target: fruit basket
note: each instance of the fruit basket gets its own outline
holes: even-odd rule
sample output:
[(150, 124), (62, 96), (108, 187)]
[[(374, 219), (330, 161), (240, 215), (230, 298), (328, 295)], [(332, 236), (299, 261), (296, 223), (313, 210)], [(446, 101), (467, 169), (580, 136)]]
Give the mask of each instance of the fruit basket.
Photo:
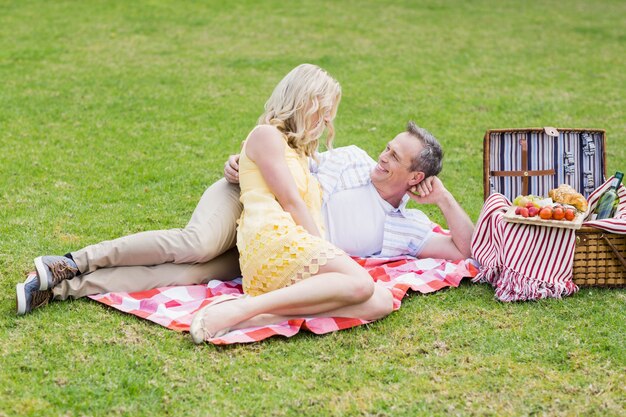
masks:
[[(485, 199), (492, 193), (501, 193), (511, 201), (517, 196), (532, 194), (540, 196), (547, 196), (550, 189), (556, 188), (561, 184), (568, 184), (586, 197), (603, 183), (606, 176), (606, 136), (604, 130), (594, 129), (567, 129), (546, 127), (544, 128), (496, 129), (488, 130), (484, 136), (483, 157), (483, 182)], [(579, 286), (596, 286), (605, 287), (626, 286), (626, 236), (582, 226), (576, 232), (576, 248), (574, 258), (573, 280)]]

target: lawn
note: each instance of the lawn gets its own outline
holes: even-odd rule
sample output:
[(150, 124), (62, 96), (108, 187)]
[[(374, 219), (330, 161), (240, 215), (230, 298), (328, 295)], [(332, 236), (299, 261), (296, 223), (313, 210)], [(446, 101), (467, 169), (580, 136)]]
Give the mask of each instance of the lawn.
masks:
[[(490, 287), (465, 282), (459, 288), (428, 295), (410, 295), (399, 312), (370, 325), (325, 336), (307, 334), (232, 347), (194, 346), (190, 337), (85, 300), (54, 303), (27, 316), (15, 316), (14, 289), (39, 254), (61, 254), (92, 243), (144, 230), (183, 227), (205, 188), (221, 176), (223, 163), (254, 125), (273, 86), (292, 68), (303, 61), (319, 64), (340, 80), (344, 93), (336, 124), (336, 147), (355, 143), (374, 156), (411, 118), (435, 134), (447, 150), (442, 179), (475, 221), (482, 205), (482, 137), (488, 128), (543, 126), (601, 128), (608, 130), (607, 173), (626, 169), (626, 1), (368, 1), (72, 1), (0, 0), (0, 411), (0, 416), (354, 415), (397, 416), (434, 415), (625, 415), (626, 407), (626, 290), (584, 289), (568, 299), (514, 304), (498, 303)], [(436, 221), (443, 221), (436, 207), (423, 209)]]

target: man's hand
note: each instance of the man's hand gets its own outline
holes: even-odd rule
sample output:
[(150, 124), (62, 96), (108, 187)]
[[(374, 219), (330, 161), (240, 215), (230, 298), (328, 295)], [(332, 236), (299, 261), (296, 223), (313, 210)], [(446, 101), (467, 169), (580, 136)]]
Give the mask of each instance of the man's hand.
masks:
[(447, 198), (449, 193), (441, 181), (437, 176), (433, 176), (426, 178), (416, 186), (412, 187), (407, 194), (409, 195), (411, 199), (419, 204), (434, 204), (439, 205)]
[(235, 184), (239, 184), (239, 154), (230, 156), (225, 164), (224, 171), (224, 176), (226, 180), (230, 183)]

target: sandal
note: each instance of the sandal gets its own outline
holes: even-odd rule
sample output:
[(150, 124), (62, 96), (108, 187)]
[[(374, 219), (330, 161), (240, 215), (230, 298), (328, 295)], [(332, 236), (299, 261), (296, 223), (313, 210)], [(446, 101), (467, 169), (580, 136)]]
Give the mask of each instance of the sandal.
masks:
[(209, 309), (219, 304), (241, 298), (242, 297), (229, 294), (225, 294), (215, 298), (215, 300), (198, 311), (195, 315), (190, 326), (190, 330), (189, 331), (195, 344), (200, 344), (207, 340), (221, 336), (229, 332), (231, 328), (225, 328), (218, 331), (214, 334), (210, 334), (205, 328), (204, 323), (204, 319)]

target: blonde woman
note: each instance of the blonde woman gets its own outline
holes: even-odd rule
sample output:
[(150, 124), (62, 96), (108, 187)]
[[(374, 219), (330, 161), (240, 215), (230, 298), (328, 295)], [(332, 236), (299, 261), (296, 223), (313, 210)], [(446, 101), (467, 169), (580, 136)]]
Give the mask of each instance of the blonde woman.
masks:
[(237, 238), (244, 289), (250, 297), (236, 298), (227, 296), (213, 302), (199, 311), (194, 318), (190, 331), (196, 343), (216, 337), (233, 329), (279, 321), (292, 316), (313, 316), (356, 317), (374, 320), (392, 312), (393, 301), (389, 291), (374, 284), (368, 273), (347, 255), (324, 239), (321, 215), (321, 193), (319, 185), (308, 169), (308, 159), (317, 150), (320, 137), (327, 130), (327, 146), (331, 148), (334, 135), (333, 122), (341, 96), (340, 84), (323, 70), (315, 65), (304, 64), (295, 68), (278, 84), (265, 106), (265, 111), (244, 143), (239, 159), (239, 178), (244, 209), (239, 222)]

